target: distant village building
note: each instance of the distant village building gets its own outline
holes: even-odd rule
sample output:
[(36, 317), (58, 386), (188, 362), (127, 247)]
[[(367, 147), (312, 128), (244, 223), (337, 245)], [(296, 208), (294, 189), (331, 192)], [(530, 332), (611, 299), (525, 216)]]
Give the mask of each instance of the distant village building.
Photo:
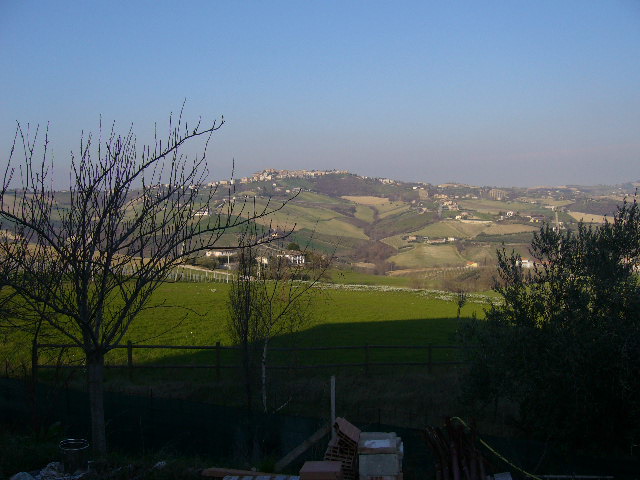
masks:
[(264, 181), (272, 181), (277, 179), (298, 178), (312, 178), (332, 174), (345, 175), (350, 173), (346, 170), (308, 170), (304, 169), (298, 170), (288, 170), (266, 169), (262, 171), (254, 173), (251, 177), (246, 177), (242, 179), (242, 183), (246, 183)]
[(290, 264), (295, 265), (305, 265), (305, 254), (297, 251), (285, 251), (277, 255), (276, 254), (277, 258), (283, 258), (287, 260)]
[(205, 255), (208, 257), (212, 256), (217, 258), (222, 257), (228, 257), (236, 256), (238, 253), (238, 249), (223, 249), (219, 250), (210, 250), (206, 251)]
[(532, 268), (534, 264), (535, 263), (526, 258), (522, 258), (517, 264), (523, 268)]
[(268, 265), (269, 261), (269, 257), (265, 256), (260, 256), (256, 257), (256, 262), (261, 265)]

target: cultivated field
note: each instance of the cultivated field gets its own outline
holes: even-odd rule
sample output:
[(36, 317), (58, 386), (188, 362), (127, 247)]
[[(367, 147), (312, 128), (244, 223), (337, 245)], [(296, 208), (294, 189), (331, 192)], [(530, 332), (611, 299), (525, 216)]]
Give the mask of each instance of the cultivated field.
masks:
[(294, 201), (297, 202), (305, 202), (321, 204), (334, 204), (332, 205), (348, 204), (348, 202), (342, 200), (338, 197), (334, 197), (314, 192), (304, 191), (299, 193), (296, 197)]
[(374, 208), (364, 205), (356, 205), (356, 211), (354, 215), (357, 218), (368, 223), (373, 222), (375, 217), (375, 212)]
[(389, 199), (384, 197), (370, 196), (342, 196), (341, 198), (345, 199), (358, 204), (365, 205), (375, 205), (375, 206), (384, 204), (389, 203)]
[(512, 210), (513, 211), (518, 211), (522, 213), (529, 212), (537, 212), (541, 210), (540, 206), (528, 203), (513, 201), (515, 202), (508, 201), (508, 202), (483, 199), (472, 200), (464, 199), (458, 202), (461, 207), (481, 213), (485, 213), (495, 215), (502, 211)]
[(534, 226), (530, 225), (520, 224), (493, 224), (486, 227), (482, 232), (488, 235), (504, 235), (525, 232), (529, 232), (538, 231), (539, 227)]
[(578, 221), (581, 221), (587, 223), (604, 223), (606, 217), (602, 215), (591, 214), (578, 212), (568, 212), (571, 217)]
[(450, 237), (461, 238), (472, 238), (488, 227), (482, 224), (475, 224), (465, 223), (454, 220), (443, 220), (427, 226), (413, 233), (416, 235), (421, 235), (436, 238)]
[[(329, 209), (316, 206), (306, 206), (298, 204), (294, 202), (290, 202), (280, 210), (264, 218), (256, 219), (257, 223), (274, 227), (278, 227), (284, 230), (291, 229), (295, 224), (296, 230), (306, 229), (338, 237), (348, 237), (366, 240), (368, 238), (360, 228), (356, 227), (348, 221), (347, 217), (335, 211)], [(263, 208), (266, 204), (263, 199), (257, 202), (258, 208)]]
[(442, 266), (464, 265), (467, 260), (461, 256), (454, 245), (448, 244), (440, 245), (416, 244), (414, 247), (390, 257), (389, 260), (401, 268), (418, 268)]
[(390, 202), (385, 204), (377, 205), (375, 207), (380, 218), (386, 218), (395, 215), (399, 214), (406, 211), (410, 208), (408, 204), (403, 202)]
[(520, 197), (514, 200), (521, 202), (528, 203), (534, 202), (546, 205), (557, 206), (566, 206), (571, 204), (574, 202), (571, 200), (565, 200), (555, 199), (548, 197), (544, 197), (540, 198), (536, 197), (524, 197)]
[(402, 238), (406, 236), (406, 234), (400, 234), (389, 237), (380, 240), (384, 243), (393, 247), (397, 249), (403, 248), (411, 248), (412, 244), (406, 240)]

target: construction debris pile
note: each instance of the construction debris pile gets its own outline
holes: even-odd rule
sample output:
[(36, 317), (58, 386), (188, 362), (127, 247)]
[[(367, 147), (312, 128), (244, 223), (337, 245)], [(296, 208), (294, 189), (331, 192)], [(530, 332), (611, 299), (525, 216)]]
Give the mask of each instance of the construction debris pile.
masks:
[(402, 463), (404, 451), (402, 440), (393, 432), (386, 433), (382, 432), (362, 432), (358, 445), (359, 480), (402, 480), (403, 476), (402, 471)]
[(323, 459), (329, 461), (337, 461), (341, 462), (341, 469), (344, 480), (355, 480), (358, 469), (357, 462), (357, 449), (361, 431), (343, 418), (340, 417), (335, 420), (334, 429), (335, 434), (329, 443)]
[[(202, 476), (217, 478), (225, 480), (267, 480), (403, 480), (402, 465), (404, 451), (401, 439), (395, 433), (375, 432), (363, 432), (343, 418), (337, 418), (333, 426), (333, 434), (324, 455), (324, 461), (306, 461), (297, 476), (272, 474), (261, 472), (220, 468), (211, 468), (201, 471)], [(321, 438), (327, 433), (328, 425), (314, 434)]]
[(395, 433), (375, 432), (362, 432), (343, 418), (337, 418), (334, 427), (335, 434), (329, 443), (324, 456), (324, 461), (317, 462), (306, 462), (300, 472), (300, 480), (403, 480), (402, 470), (403, 446), (401, 439)]

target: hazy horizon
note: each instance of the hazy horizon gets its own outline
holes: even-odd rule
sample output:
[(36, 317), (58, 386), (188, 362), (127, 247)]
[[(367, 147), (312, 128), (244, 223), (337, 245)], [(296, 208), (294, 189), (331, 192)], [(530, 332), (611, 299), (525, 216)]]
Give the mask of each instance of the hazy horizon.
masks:
[(209, 121), (224, 115), (227, 124), (215, 135), (209, 151), (212, 179), (228, 178), (234, 158), (237, 178), (264, 169), (345, 169), (361, 175), (440, 184), (449, 182), (498, 186), (622, 184), (640, 179), (640, 54), (640, 2), (622, 0), (609, 2), (361, 2), (177, 3), (171, 2), (3, 2), (0, 6), (0, 83), (0, 157), (6, 162), (16, 122), (48, 125), (56, 162), (56, 182), (64, 186), (68, 171), (68, 151), (78, 149), (81, 131), (96, 131), (99, 118), (125, 132), (133, 122), (140, 143), (149, 141), (155, 121), (162, 129), (186, 99), (186, 117), (191, 122), (200, 116)]

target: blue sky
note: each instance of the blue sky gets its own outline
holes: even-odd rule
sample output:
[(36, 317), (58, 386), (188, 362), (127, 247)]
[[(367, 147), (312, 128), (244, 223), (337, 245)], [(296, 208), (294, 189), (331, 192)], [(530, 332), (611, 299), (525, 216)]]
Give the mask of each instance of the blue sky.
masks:
[(216, 135), (208, 153), (212, 179), (229, 177), (233, 157), (240, 176), (265, 168), (345, 168), (358, 174), (437, 183), (452, 181), (483, 185), (513, 185), (618, 183), (640, 179), (640, 4), (637, 0), (583, 1), (382, 2), (372, 1), (165, 2), (161, 1), (43, 2), (0, 0), (0, 159), (5, 163), (16, 122), (49, 124), (57, 177), (64, 178), (70, 150), (78, 150), (80, 131), (97, 129), (99, 116), (125, 130), (133, 123), (139, 142), (150, 141), (154, 122), (165, 127), (170, 112), (178, 110), (186, 98), (187, 119), (225, 117), (226, 124)]

